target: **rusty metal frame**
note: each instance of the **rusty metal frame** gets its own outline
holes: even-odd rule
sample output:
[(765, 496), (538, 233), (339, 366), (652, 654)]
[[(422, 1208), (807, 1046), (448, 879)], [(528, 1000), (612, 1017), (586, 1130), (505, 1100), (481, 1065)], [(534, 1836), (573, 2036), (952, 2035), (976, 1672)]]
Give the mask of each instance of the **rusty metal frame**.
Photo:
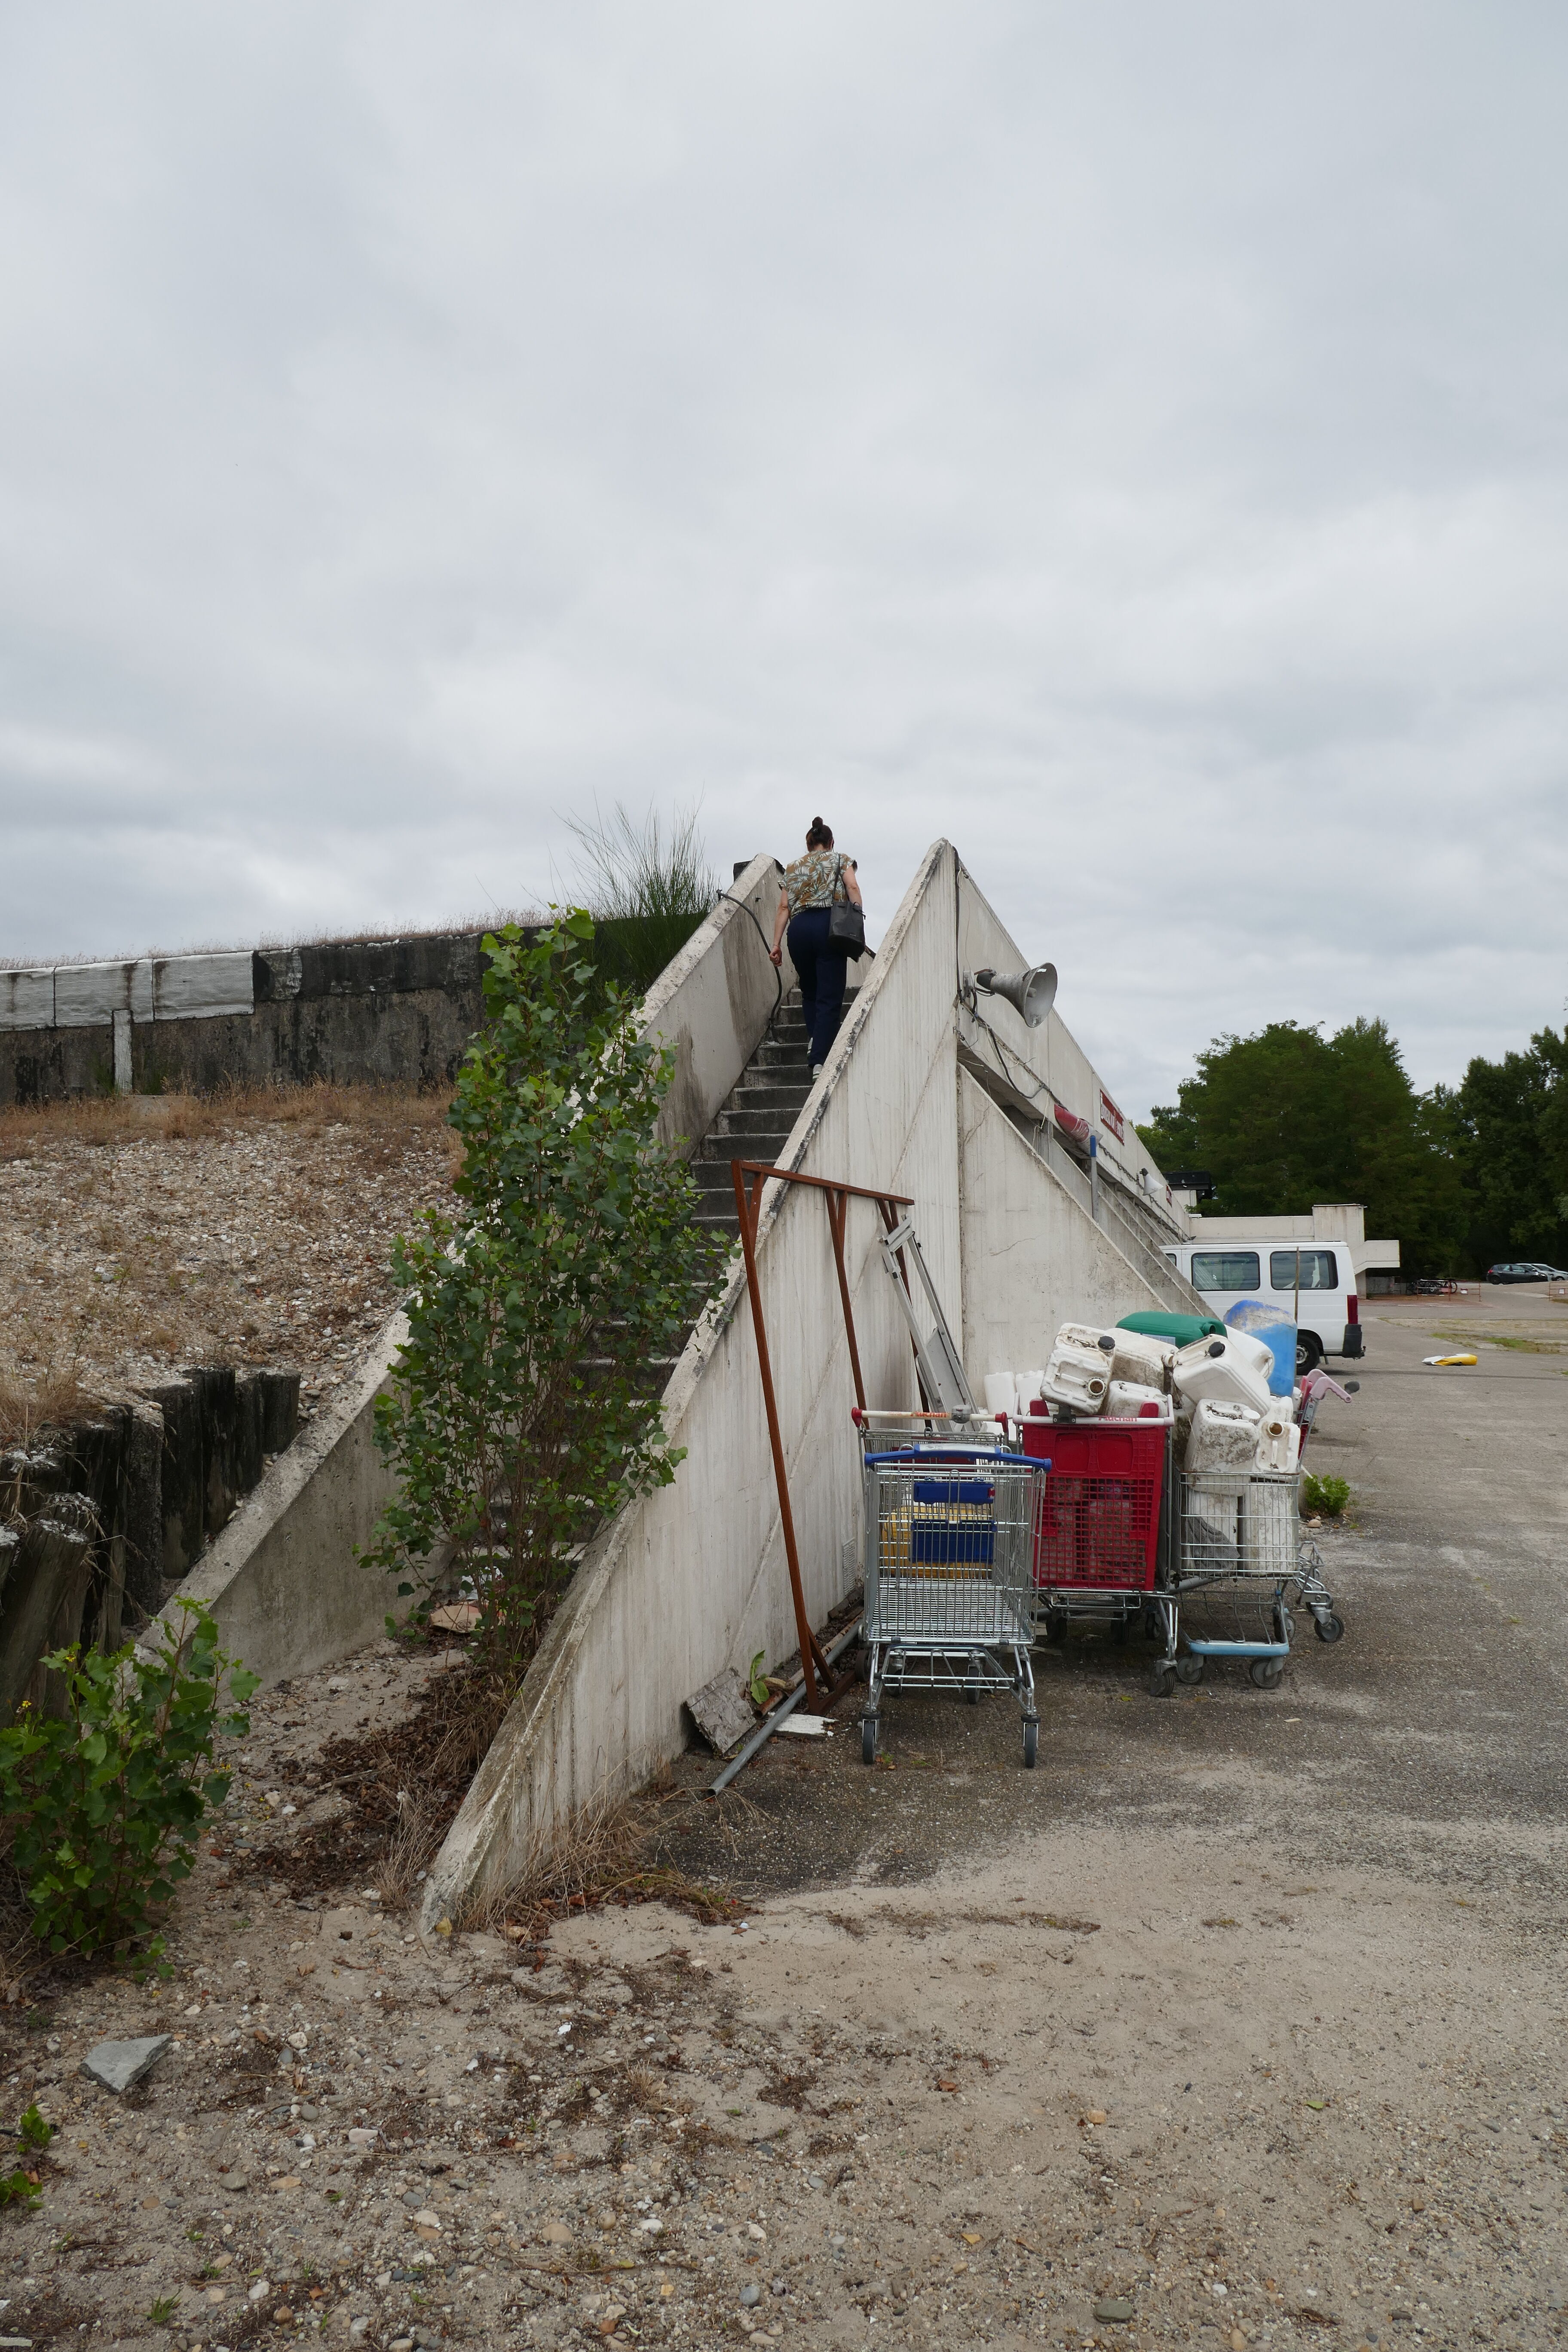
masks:
[[(909, 1197), (737, 1159), (731, 1163), (781, 1517), (781, 1522), (801, 1654), (805, 1708), (820, 1714), (841, 1685), (810, 1625), (805, 1606), (786, 1467), (756, 1264), (756, 1237), (763, 1184), (772, 1178), (824, 1192), (858, 1405), (863, 1412), (867, 1406), (844, 1253), (848, 1199), (866, 1198), (876, 1203), (888, 1233), (896, 1230), (898, 1210), (914, 1205)], [(900, 1270), (909, 1289), (900, 1252)]]

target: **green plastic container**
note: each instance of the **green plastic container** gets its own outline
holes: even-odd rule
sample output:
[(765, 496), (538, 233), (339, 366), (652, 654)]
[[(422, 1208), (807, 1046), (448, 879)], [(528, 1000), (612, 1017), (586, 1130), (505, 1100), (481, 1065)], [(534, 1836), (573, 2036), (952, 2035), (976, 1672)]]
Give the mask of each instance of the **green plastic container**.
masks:
[(1121, 1318), (1117, 1328), (1172, 1341), (1179, 1347), (1185, 1347), (1207, 1336), (1226, 1337), (1226, 1325), (1216, 1318), (1147, 1310)]

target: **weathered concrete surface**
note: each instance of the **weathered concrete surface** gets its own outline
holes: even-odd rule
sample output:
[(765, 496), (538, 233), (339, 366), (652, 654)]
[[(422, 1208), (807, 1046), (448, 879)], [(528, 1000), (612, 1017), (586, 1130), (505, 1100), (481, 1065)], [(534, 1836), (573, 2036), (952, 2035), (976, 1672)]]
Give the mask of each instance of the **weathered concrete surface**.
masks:
[(767, 950), (779, 893), (778, 861), (763, 853), (751, 861), (647, 993), (642, 1007), (642, 1029), (675, 1049), (675, 1072), (661, 1109), (657, 1133), (668, 1146), (683, 1139), (689, 1154), (707, 1132), (754, 1051), (780, 996), (796, 984), (786, 947), (780, 973), (772, 966)]
[(1070, 1319), (1110, 1325), (1130, 1312), (1146, 1309), (1190, 1311), (1172, 1283), (1157, 1280), (1151, 1269), (1163, 1262), (1144, 1252), (1144, 1269), (1089, 1217), (965, 1068), (957, 1076), (963, 1177), (963, 1350), (966, 1366), (976, 1383), (989, 1371), (1016, 1371), (1044, 1364), (1060, 1322)]
[(375, 1083), (433, 1087), (451, 1082), (481, 1014), (481, 934), (474, 932), (53, 968), (0, 975), (0, 1106), (108, 1091), (115, 1081), (114, 1013), (130, 1013), (131, 1085), (136, 1091), (181, 1090), (205, 1093), (234, 1084)]
[(401, 1313), (390, 1319), (360, 1372), (273, 1463), (178, 1590), (178, 1595), (207, 1602), (216, 1619), (223, 1646), (269, 1685), (337, 1659), (382, 1633), (386, 1617), (405, 1615), (408, 1603), (397, 1600), (393, 1578), (355, 1559), (355, 1548), (369, 1542), (379, 1513), (395, 1491), (395, 1480), (374, 1444), (374, 1409), (408, 1329)]
[[(682, 1698), (760, 1649), (774, 1663), (796, 1646), (744, 1273), (738, 1263), (673, 1374), (664, 1400), (667, 1432), (688, 1451), (674, 1485), (620, 1513), (594, 1543), (431, 1873), (425, 1915), (429, 1925), (504, 1888), (554, 1825), (607, 1785), (640, 1780), (683, 1747)], [(1134, 1136), (1113, 1164), (1128, 1186), (1153, 1186), (1145, 1206), (1131, 1202), (1115, 1234), (1101, 1228), (959, 1065), (961, 973), (980, 965), (1015, 969), (1026, 961), (945, 842), (924, 858), (792, 1135), (781, 1165), (910, 1197), (928, 1266), (972, 1368), (1012, 1369), (1042, 1360), (1054, 1324), (1068, 1313), (1190, 1304), (1191, 1294), (1147, 1238), (1170, 1226), (1163, 1179)], [(806, 1189), (772, 1185), (764, 1196), (758, 1234), (759, 1273), (808, 1612), (817, 1624), (858, 1575), (861, 1456), (848, 1413), (853, 1391), (823, 1203)], [(846, 1256), (868, 1403), (904, 1410), (916, 1402), (907, 1333), (891, 1296), (871, 1206), (853, 1203)], [(1064, 1028), (1030, 1033), (1002, 1001), (984, 1000), (1005, 1055), (1026, 1087), (1041, 1056), (1079, 1091), (1099, 1078)], [(1007, 1264), (1016, 1239), (1026, 1273)]]
[[(541, 1837), (608, 1782), (637, 1780), (685, 1745), (681, 1702), (727, 1664), (742, 1664), (760, 1648), (771, 1664), (790, 1654), (795, 1641), (745, 1276), (738, 1255), (725, 1287), (700, 1324), (665, 1391), (665, 1428), (688, 1452), (674, 1483), (617, 1514), (591, 1547), (432, 1870), (424, 1916), (431, 1924), (514, 1878)], [(952, 1005), (956, 857), (939, 842), (921, 863), (797, 1124), (783, 1165), (913, 1195), (927, 1263), (956, 1327), (961, 1308)], [(808, 1611), (818, 1623), (858, 1573), (859, 1444), (849, 1416), (853, 1390), (823, 1202), (807, 1188), (769, 1185), (759, 1222), (759, 1271)], [(915, 1402), (910, 1350), (877, 1244), (880, 1227), (869, 1203), (853, 1203), (846, 1251), (868, 1401), (893, 1408)]]

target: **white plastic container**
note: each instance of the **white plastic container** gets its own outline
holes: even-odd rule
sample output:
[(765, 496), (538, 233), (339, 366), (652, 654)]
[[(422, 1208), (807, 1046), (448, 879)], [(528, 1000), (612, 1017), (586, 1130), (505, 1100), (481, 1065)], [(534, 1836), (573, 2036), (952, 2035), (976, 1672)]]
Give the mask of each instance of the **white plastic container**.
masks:
[(1016, 1376), (1011, 1372), (986, 1374), (983, 1379), (984, 1399), (987, 1413), (994, 1416), (1004, 1414), (1017, 1418), (1019, 1412), (1016, 1391)]
[(1027, 1417), (1030, 1403), (1043, 1396), (1046, 1375), (1044, 1368), (1035, 1368), (1015, 1374), (1019, 1417)]
[(1227, 1328), (1227, 1338), (1241, 1354), (1256, 1365), (1267, 1384), (1270, 1381), (1274, 1368), (1274, 1351), (1265, 1339), (1253, 1330), (1233, 1326)]
[(1098, 1348), (1058, 1342), (1042, 1378), (1041, 1393), (1051, 1402), (1085, 1415), (1100, 1414), (1104, 1409), (1110, 1382), (1110, 1359)]
[(1283, 1405), (1278, 1404), (1263, 1416), (1259, 1425), (1255, 1466), (1259, 1472), (1289, 1475), (1297, 1468), (1300, 1454), (1300, 1431)]
[(1226, 1338), (1212, 1337), (1201, 1339), (1178, 1351), (1172, 1369), (1173, 1388), (1179, 1396), (1193, 1405), (1207, 1400), (1247, 1405), (1259, 1419), (1268, 1411), (1272, 1401), (1266, 1373), (1241, 1344), (1249, 1335), (1228, 1334)]
[(1114, 1382), (1139, 1382), (1168, 1392), (1172, 1367), (1177, 1351), (1173, 1343), (1153, 1336), (1117, 1329), (1112, 1335), (1116, 1344), (1111, 1361), (1111, 1376)]
[(1170, 1422), (1172, 1416), (1171, 1401), (1163, 1389), (1147, 1383), (1120, 1380), (1113, 1377), (1110, 1383), (1106, 1411), (1108, 1418)]
[[(1110, 1356), (1119, 1338), (1123, 1336), (1101, 1327), (1066, 1323), (1058, 1328), (1055, 1343), (1058, 1348), (1066, 1346), (1091, 1349), (1099, 1349)], [(1104, 1346), (1109, 1340), (1110, 1347)]]
[(1186, 1457), (1186, 1469), (1193, 1475), (1231, 1470), (1250, 1471), (1255, 1465), (1261, 1417), (1248, 1407), (1224, 1400), (1203, 1399), (1195, 1407)]
[(1241, 1503), (1241, 1536), (1244, 1563), (1248, 1572), (1287, 1579), (1294, 1575), (1297, 1567), (1300, 1526), (1296, 1485), (1291, 1479), (1254, 1478), (1244, 1487)]

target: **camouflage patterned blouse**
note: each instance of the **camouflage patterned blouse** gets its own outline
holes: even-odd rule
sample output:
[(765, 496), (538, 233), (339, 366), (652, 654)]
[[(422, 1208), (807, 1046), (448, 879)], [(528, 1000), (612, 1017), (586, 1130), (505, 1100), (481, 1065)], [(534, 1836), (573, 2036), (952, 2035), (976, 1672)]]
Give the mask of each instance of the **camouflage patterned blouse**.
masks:
[(785, 870), (782, 883), (792, 916), (805, 908), (826, 908), (832, 904), (838, 888), (839, 878), (847, 861), (843, 853), (819, 848), (794, 861)]

